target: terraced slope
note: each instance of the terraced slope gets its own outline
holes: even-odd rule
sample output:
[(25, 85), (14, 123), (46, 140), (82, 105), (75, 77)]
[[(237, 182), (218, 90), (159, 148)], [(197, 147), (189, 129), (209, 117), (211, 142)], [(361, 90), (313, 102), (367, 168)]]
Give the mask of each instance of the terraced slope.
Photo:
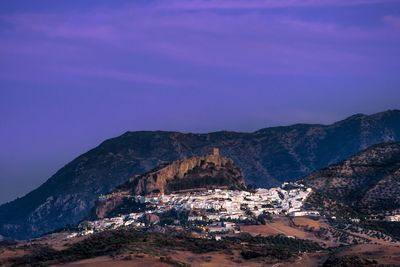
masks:
[(304, 181), (310, 186), (316, 189), (319, 194), (325, 198), (324, 203), (319, 203), (319, 207), (340, 209), (340, 206), (347, 207), (358, 213), (367, 214), (375, 214), (394, 213), (400, 209), (400, 142), (395, 142), (391, 143), (385, 143), (373, 146), (363, 151), (347, 160), (314, 173), (305, 178)]

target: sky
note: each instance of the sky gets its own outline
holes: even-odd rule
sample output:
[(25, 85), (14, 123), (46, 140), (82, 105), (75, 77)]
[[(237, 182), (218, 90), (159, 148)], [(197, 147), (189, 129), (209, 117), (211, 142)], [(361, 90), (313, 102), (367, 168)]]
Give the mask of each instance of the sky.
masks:
[(105, 1), (3, 0), (0, 4), (0, 204), (22, 196), (45, 181), (60, 168), (80, 154), (94, 147), (104, 140), (121, 134), (129, 130), (171, 130), (187, 132), (205, 132), (222, 130), (251, 131), (266, 127), (299, 123), (331, 123), (355, 113), (369, 114), (400, 107), (400, 0), (168, 0)]

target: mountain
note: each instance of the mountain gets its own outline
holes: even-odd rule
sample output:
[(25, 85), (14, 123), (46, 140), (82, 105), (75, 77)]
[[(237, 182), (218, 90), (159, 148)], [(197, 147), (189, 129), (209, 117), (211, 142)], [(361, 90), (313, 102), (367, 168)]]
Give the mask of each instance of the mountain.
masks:
[(155, 131), (157, 132), (128, 132), (118, 137), (105, 141), (97, 147), (78, 157), (61, 169), (42, 185), (22, 198), (0, 206), (0, 235), (22, 239), (40, 235), (68, 224), (75, 224), (88, 215), (99, 195), (109, 192), (136, 175), (141, 175), (160, 165), (182, 158), (206, 154), (214, 147), (219, 147), (222, 155), (231, 158), (243, 172), (247, 183), (252, 183), (261, 186), (272, 186), (284, 181), (297, 179), (319, 169), (347, 158), (372, 144), (400, 140), (400, 110), (392, 110), (368, 116), (359, 114), (330, 125), (316, 125), (300, 124), (284, 127), (266, 128), (252, 133), (220, 132), (201, 134)]
[(165, 194), (181, 192), (187, 192), (195, 190), (204, 190), (216, 188), (221, 188), (242, 189), (245, 183), (243, 175), (240, 169), (236, 167), (231, 159), (219, 156), (219, 150), (215, 147), (212, 154), (203, 156), (197, 156), (185, 159), (178, 160), (166, 165), (162, 165), (151, 171), (141, 176), (135, 177), (108, 194), (102, 200), (97, 203), (95, 211), (95, 217), (102, 218), (113, 212), (116, 213), (129, 213), (129, 209), (136, 209), (137, 203), (129, 198), (132, 195), (147, 195), (155, 193), (160, 193)]
[(345, 211), (349, 211), (356, 215), (358, 214), (369, 215), (384, 215), (398, 212), (400, 209), (400, 142), (394, 142), (375, 145), (344, 161), (316, 172), (303, 179), (306, 184), (316, 189), (316, 195), (310, 198), (309, 202), (317, 207), (324, 207), (325, 210), (336, 214)]

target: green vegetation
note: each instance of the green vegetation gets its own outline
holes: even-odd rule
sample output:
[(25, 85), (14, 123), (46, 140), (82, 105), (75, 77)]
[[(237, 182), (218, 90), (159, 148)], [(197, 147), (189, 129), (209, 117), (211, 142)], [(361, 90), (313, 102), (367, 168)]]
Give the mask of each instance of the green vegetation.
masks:
[(356, 256), (348, 256), (340, 257), (332, 256), (327, 259), (327, 260), (323, 265), (323, 267), (349, 267), (370, 266), (377, 266), (377, 262), (373, 260), (370, 260), (366, 259)]
[(400, 167), (400, 142), (394, 142), (375, 145), (353, 156), (347, 160), (335, 165), (330, 166), (314, 173), (303, 179), (303, 182), (316, 190), (308, 199), (305, 208), (318, 209), (329, 216), (335, 216), (343, 220), (351, 218), (358, 218), (362, 220), (372, 214), (390, 213), (399, 207), (400, 201), (398, 197), (400, 193), (400, 188), (396, 185), (399, 178), (398, 170)]
[(127, 214), (137, 212), (141, 212), (145, 210), (146, 209), (146, 205), (142, 203), (138, 202), (133, 198), (124, 198), (122, 203), (117, 207), (109, 212), (107, 213), (107, 217), (114, 217), (119, 215), (120, 214)]
[[(364, 228), (372, 230), (378, 231), (377, 235), (373, 237), (375, 237), (379, 239), (382, 239), (386, 237), (383, 234), (387, 235), (392, 237), (393, 238), (398, 241), (400, 241), (400, 222), (394, 222), (380, 221), (376, 221), (374, 222), (370, 222), (367, 224), (363, 225)], [(384, 233), (379, 235), (379, 232)]]
[[(281, 235), (264, 237), (258, 236), (254, 237), (245, 233), (236, 237), (227, 237), (219, 241), (208, 239), (194, 238), (183, 233), (167, 234), (156, 232), (140, 232), (140, 231), (124, 229), (124, 230), (107, 231), (92, 236), (82, 241), (70, 245), (65, 249), (61, 251), (57, 251), (47, 247), (38, 247), (32, 248), (32, 253), (21, 257), (11, 259), (12, 266), (45, 266), (53, 264), (69, 262), (106, 255), (111, 256), (116, 256), (124, 252), (143, 253), (165, 258), (163, 258), (165, 262), (171, 262), (174, 260), (167, 257), (171, 251), (178, 250), (189, 251), (195, 253), (204, 253), (217, 251), (230, 253), (234, 250), (239, 251), (244, 259), (257, 258), (262, 257), (270, 259), (287, 259), (301, 252), (308, 252), (322, 250), (320, 246), (314, 242), (293, 238), (289, 238)], [(184, 266), (182, 263), (176, 262), (176, 266)]]
[(179, 221), (179, 224), (185, 226), (188, 224), (188, 219), (189, 211), (183, 210), (184, 211), (179, 211), (175, 209), (171, 209), (171, 210), (159, 214), (157, 215), (161, 218), (160, 219), (159, 225), (170, 225), (174, 224), (175, 221)]
[(182, 179), (181, 179), (169, 182), (167, 187), (169, 192), (173, 192), (183, 190), (201, 188), (216, 188), (224, 186), (229, 187), (233, 186), (231, 185), (238, 183), (232, 179), (226, 177), (220, 176), (215, 177), (213, 176), (205, 176), (198, 178), (200, 177), (191, 178), (193, 177)]

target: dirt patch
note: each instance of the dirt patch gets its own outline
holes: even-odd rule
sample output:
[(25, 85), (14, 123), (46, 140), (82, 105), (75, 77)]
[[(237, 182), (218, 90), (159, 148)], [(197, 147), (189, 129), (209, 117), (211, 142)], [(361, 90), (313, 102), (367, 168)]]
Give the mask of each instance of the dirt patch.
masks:
[(329, 256), (329, 254), (327, 253), (304, 253), (303, 255), (297, 256), (299, 257), (295, 260), (291, 262), (286, 262), (278, 263), (272, 266), (276, 267), (280, 266), (281, 267), (294, 267), (315, 266), (322, 266), (322, 265), (326, 260)]
[(230, 255), (223, 253), (213, 253), (195, 254), (188, 251), (175, 251), (173, 257), (178, 259), (189, 264), (194, 267), (196, 266), (209, 267), (215, 267), (222, 266), (220, 267), (231, 266), (238, 266), (239, 262), (234, 262), (235, 258), (234, 252)]
[(400, 245), (394, 245), (372, 244), (360, 244), (362, 245), (357, 245), (349, 247), (345, 249), (337, 254), (339, 257), (349, 255), (355, 255), (367, 259), (376, 260), (379, 264), (390, 265), (398, 265), (400, 262)]
[(334, 247), (338, 246), (338, 242), (334, 241), (332, 237), (325, 237), (318, 234), (318, 231), (322, 228), (330, 228), (330, 226), (323, 221), (320, 220), (318, 221), (305, 217), (301, 217), (295, 218), (297, 220), (292, 220), (287, 217), (279, 217), (274, 219), (274, 221), (266, 224), (267, 225), (244, 225), (240, 227), (242, 232), (245, 232), (255, 236), (258, 235), (266, 236), (284, 234), (282, 235), (288, 236), (297, 237), (295, 238), (310, 240), (316, 242), (324, 247)]
[(0, 260), (23, 256), (28, 254), (30, 253), (25, 250), (21, 249), (11, 249), (5, 248), (7, 249), (0, 249)]
[(311, 235), (304, 232), (304, 231), (293, 226), (288, 218), (279, 218), (274, 220), (274, 222), (268, 223), (265, 225), (244, 225), (240, 227), (241, 231), (249, 233), (253, 235), (275, 235), (282, 234), (287, 236), (291, 236), (303, 239), (311, 238)]
[(315, 230), (319, 230), (321, 227), (326, 228), (330, 227), (324, 222), (320, 220), (316, 220), (306, 217), (295, 217), (293, 220), (293, 221), (296, 226), (314, 228)]
[(165, 263), (161, 262), (159, 258), (144, 256), (146, 257), (132, 257), (132, 259), (122, 260), (124, 259), (118, 259), (116, 260), (109, 257), (100, 257), (84, 260), (74, 262), (66, 264), (54, 265), (52, 267), (107, 267), (111, 266), (120, 267), (140, 267), (144, 266), (149, 267), (169, 267), (172, 265)]
[[(227, 253), (215, 252), (211, 253), (195, 254), (188, 251), (174, 251), (173, 258), (177, 259), (182, 262), (186, 263), (193, 267), (220, 267), (243, 266), (250, 267), (273, 266), (277, 263), (267, 263), (261, 259), (246, 260), (242, 258), (239, 251), (232, 251), (231, 253)], [(283, 263), (278, 264), (284, 264)]]

